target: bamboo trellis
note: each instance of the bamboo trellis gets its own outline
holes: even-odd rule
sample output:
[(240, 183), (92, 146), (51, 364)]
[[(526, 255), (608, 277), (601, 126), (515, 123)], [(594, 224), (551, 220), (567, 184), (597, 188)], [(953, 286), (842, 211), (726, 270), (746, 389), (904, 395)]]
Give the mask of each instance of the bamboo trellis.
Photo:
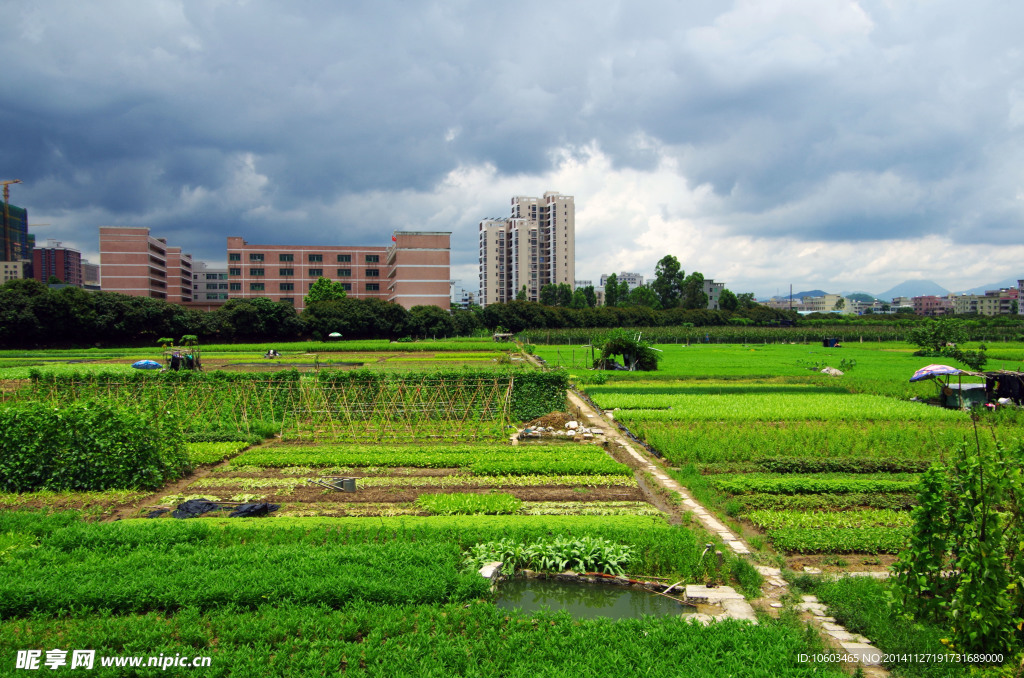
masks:
[(514, 379), (509, 376), (468, 376), (452, 378), (395, 377), (390, 379), (334, 384), (309, 380), (279, 381), (185, 382), (181, 383), (84, 381), (68, 383), (35, 383), (16, 390), (0, 391), (0, 401), (25, 400), (53, 403), (64, 403), (85, 398), (96, 398), (115, 405), (140, 406), (154, 414), (171, 413), (186, 427), (195, 429), (218, 428), (250, 434), (274, 427), (285, 440), (392, 441), (423, 439), (501, 439), (511, 423), (511, 397)]

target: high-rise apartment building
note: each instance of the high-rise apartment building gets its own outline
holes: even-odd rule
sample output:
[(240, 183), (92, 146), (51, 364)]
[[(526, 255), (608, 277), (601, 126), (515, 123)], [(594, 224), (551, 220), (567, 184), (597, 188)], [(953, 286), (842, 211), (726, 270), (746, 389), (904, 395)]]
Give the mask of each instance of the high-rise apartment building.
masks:
[(485, 219), (479, 223), (479, 299), (481, 305), (514, 300), (524, 287), (526, 300), (538, 301), (541, 288), (548, 284), (567, 284), (573, 288), (575, 281), (575, 216), (574, 197), (547, 191), (542, 198), (519, 196), (511, 198), (511, 216), (507, 218)]
[(135, 296), (143, 296), (162, 299), (175, 303), (192, 302), (192, 262), (190, 254), (183, 254), (180, 247), (168, 247), (166, 239), (152, 237), (148, 228), (138, 227), (100, 227), (101, 286), (103, 290)]
[(229, 297), (234, 298), (264, 297), (292, 304), (300, 311), (304, 308), (304, 298), (313, 284), (322, 276), (342, 283), (347, 293), (355, 298), (378, 298), (400, 304), (407, 309), (417, 305), (433, 305), (449, 310), (450, 304), (450, 232), (395, 231), (390, 246), (332, 246), (254, 245), (239, 237), (229, 237), (227, 241)]
[(26, 209), (5, 202), (0, 208), (2, 208), (2, 224), (0, 224), (0, 243), (3, 247), (0, 251), (0, 261), (15, 262), (31, 260), (35, 241), (34, 236), (28, 233), (28, 218)]

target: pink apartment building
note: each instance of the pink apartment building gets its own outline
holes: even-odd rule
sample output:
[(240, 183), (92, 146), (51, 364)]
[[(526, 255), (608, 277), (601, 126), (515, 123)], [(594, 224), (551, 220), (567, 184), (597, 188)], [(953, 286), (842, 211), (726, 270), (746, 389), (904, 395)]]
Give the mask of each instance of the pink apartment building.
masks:
[(156, 298), (179, 304), (192, 301), (192, 258), (190, 254), (183, 254), (180, 247), (168, 247), (166, 239), (152, 237), (147, 227), (100, 227), (100, 283), (102, 290), (137, 296)]
[(321, 276), (343, 283), (348, 294), (356, 298), (376, 298), (400, 304), (407, 309), (417, 305), (432, 305), (450, 309), (450, 232), (395, 231), (390, 247), (346, 246), (252, 245), (240, 237), (227, 237), (229, 298), (264, 298), (293, 304), (299, 312), (304, 308), (304, 298), (313, 283)]

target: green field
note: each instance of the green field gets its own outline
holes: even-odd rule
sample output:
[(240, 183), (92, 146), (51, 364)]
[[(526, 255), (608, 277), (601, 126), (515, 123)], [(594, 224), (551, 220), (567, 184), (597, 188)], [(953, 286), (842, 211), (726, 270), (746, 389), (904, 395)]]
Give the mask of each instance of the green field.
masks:
[[(793, 613), (759, 614), (758, 626), (728, 621), (705, 626), (677, 618), (581, 621), (554, 612), (529, 615), (499, 611), (473, 557), (493, 549), (519, 554), (533, 567), (575, 552), (586, 570), (758, 590), (761, 576), (694, 523), (671, 524), (657, 507), (677, 500), (669, 494), (647, 502), (633, 471), (599, 444), (510, 445), (510, 425), (565, 406), (546, 378), (506, 356), (514, 346), (475, 341), (260, 344), (204, 347), (203, 359), (242, 374), (207, 378), (130, 385), (130, 361), (161, 355), (152, 348), (0, 353), (5, 403), (36, 399), (54, 409), (96, 400), (151, 418), (171, 412), (182, 421), (182, 450), (199, 474), (155, 491), (31, 492), (0, 497), (0, 674), (26, 649), (89, 648), (104, 656), (161, 655), (210, 656), (211, 665), (194, 675), (624, 676), (842, 676), (839, 666), (797, 660), (826, 647)], [(934, 359), (914, 358), (908, 345), (848, 341), (842, 350), (803, 344), (666, 344), (658, 373), (594, 373), (583, 366), (589, 349), (540, 345), (535, 351), (550, 363), (576, 361), (569, 373), (586, 394), (665, 458), (672, 475), (724, 521), (745, 534), (761, 564), (784, 565), (809, 556), (858, 563), (890, 557), (906, 544), (917, 481), (926, 464), (975, 432), (969, 416), (909, 400), (935, 396), (934, 384), (909, 384), (913, 371)], [(883, 606), (885, 589), (820, 588), (817, 592), (889, 652), (910, 647), (877, 617), (857, 625), (862, 610)], [(223, 501), (272, 501), (282, 508), (267, 518), (230, 519), (223, 512), (199, 519), (141, 518), (152, 508), (204, 496)], [(982, 444), (1024, 437), (1024, 420), (1010, 412), (979, 418)], [(1003, 343), (990, 351), (990, 368), (1018, 368), (1024, 346)], [(334, 492), (308, 480), (333, 475), (356, 478), (357, 494)], [(32, 368), (58, 375), (33, 386), (24, 381)], [(352, 377), (340, 363), (362, 363), (367, 371)], [(126, 675), (125, 668), (97, 667), (96, 675)], [(816, 372), (825, 365), (844, 369), (842, 378)], [(244, 374), (284, 368), (270, 380)], [(268, 347), (282, 352), (280, 361), (261, 359)], [(505, 402), (499, 416), (479, 403)], [(160, 669), (138, 669), (130, 675), (162, 675)], [(724, 552), (722, 559), (709, 557), (707, 543)]]

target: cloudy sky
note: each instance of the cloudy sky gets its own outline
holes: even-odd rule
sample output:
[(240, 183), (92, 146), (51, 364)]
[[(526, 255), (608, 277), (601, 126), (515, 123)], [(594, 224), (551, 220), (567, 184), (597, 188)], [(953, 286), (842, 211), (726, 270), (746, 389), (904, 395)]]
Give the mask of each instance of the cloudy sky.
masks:
[(97, 260), (99, 225), (142, 225), (203, 260), (223, 264), (227, 236), (238, 235), (253, 243), (385, 245), (393, 229), (452, 230), (453, 277), (475, 290), (477, 225), (481, 218), (508, 215), (511, 196), (557, 191), (576, 196), (577, 278), (624, 270), (650, 274), (666, 252), (732, 289), (765, 295), (793, 288), (880, 292), (906, 279), (931, 279), (954, 291), (1024, 274), (1024, 143), (1024, 55), (1019, 45), (1024, 5), (986, 0), (760, 0), (472, 2), (181, 0), (0, 0), (5, 31), (0, 46), (0, 174), (25, 183), (11, 187), (11, 202), (28, 209), (38, 239), (55, 238)]

